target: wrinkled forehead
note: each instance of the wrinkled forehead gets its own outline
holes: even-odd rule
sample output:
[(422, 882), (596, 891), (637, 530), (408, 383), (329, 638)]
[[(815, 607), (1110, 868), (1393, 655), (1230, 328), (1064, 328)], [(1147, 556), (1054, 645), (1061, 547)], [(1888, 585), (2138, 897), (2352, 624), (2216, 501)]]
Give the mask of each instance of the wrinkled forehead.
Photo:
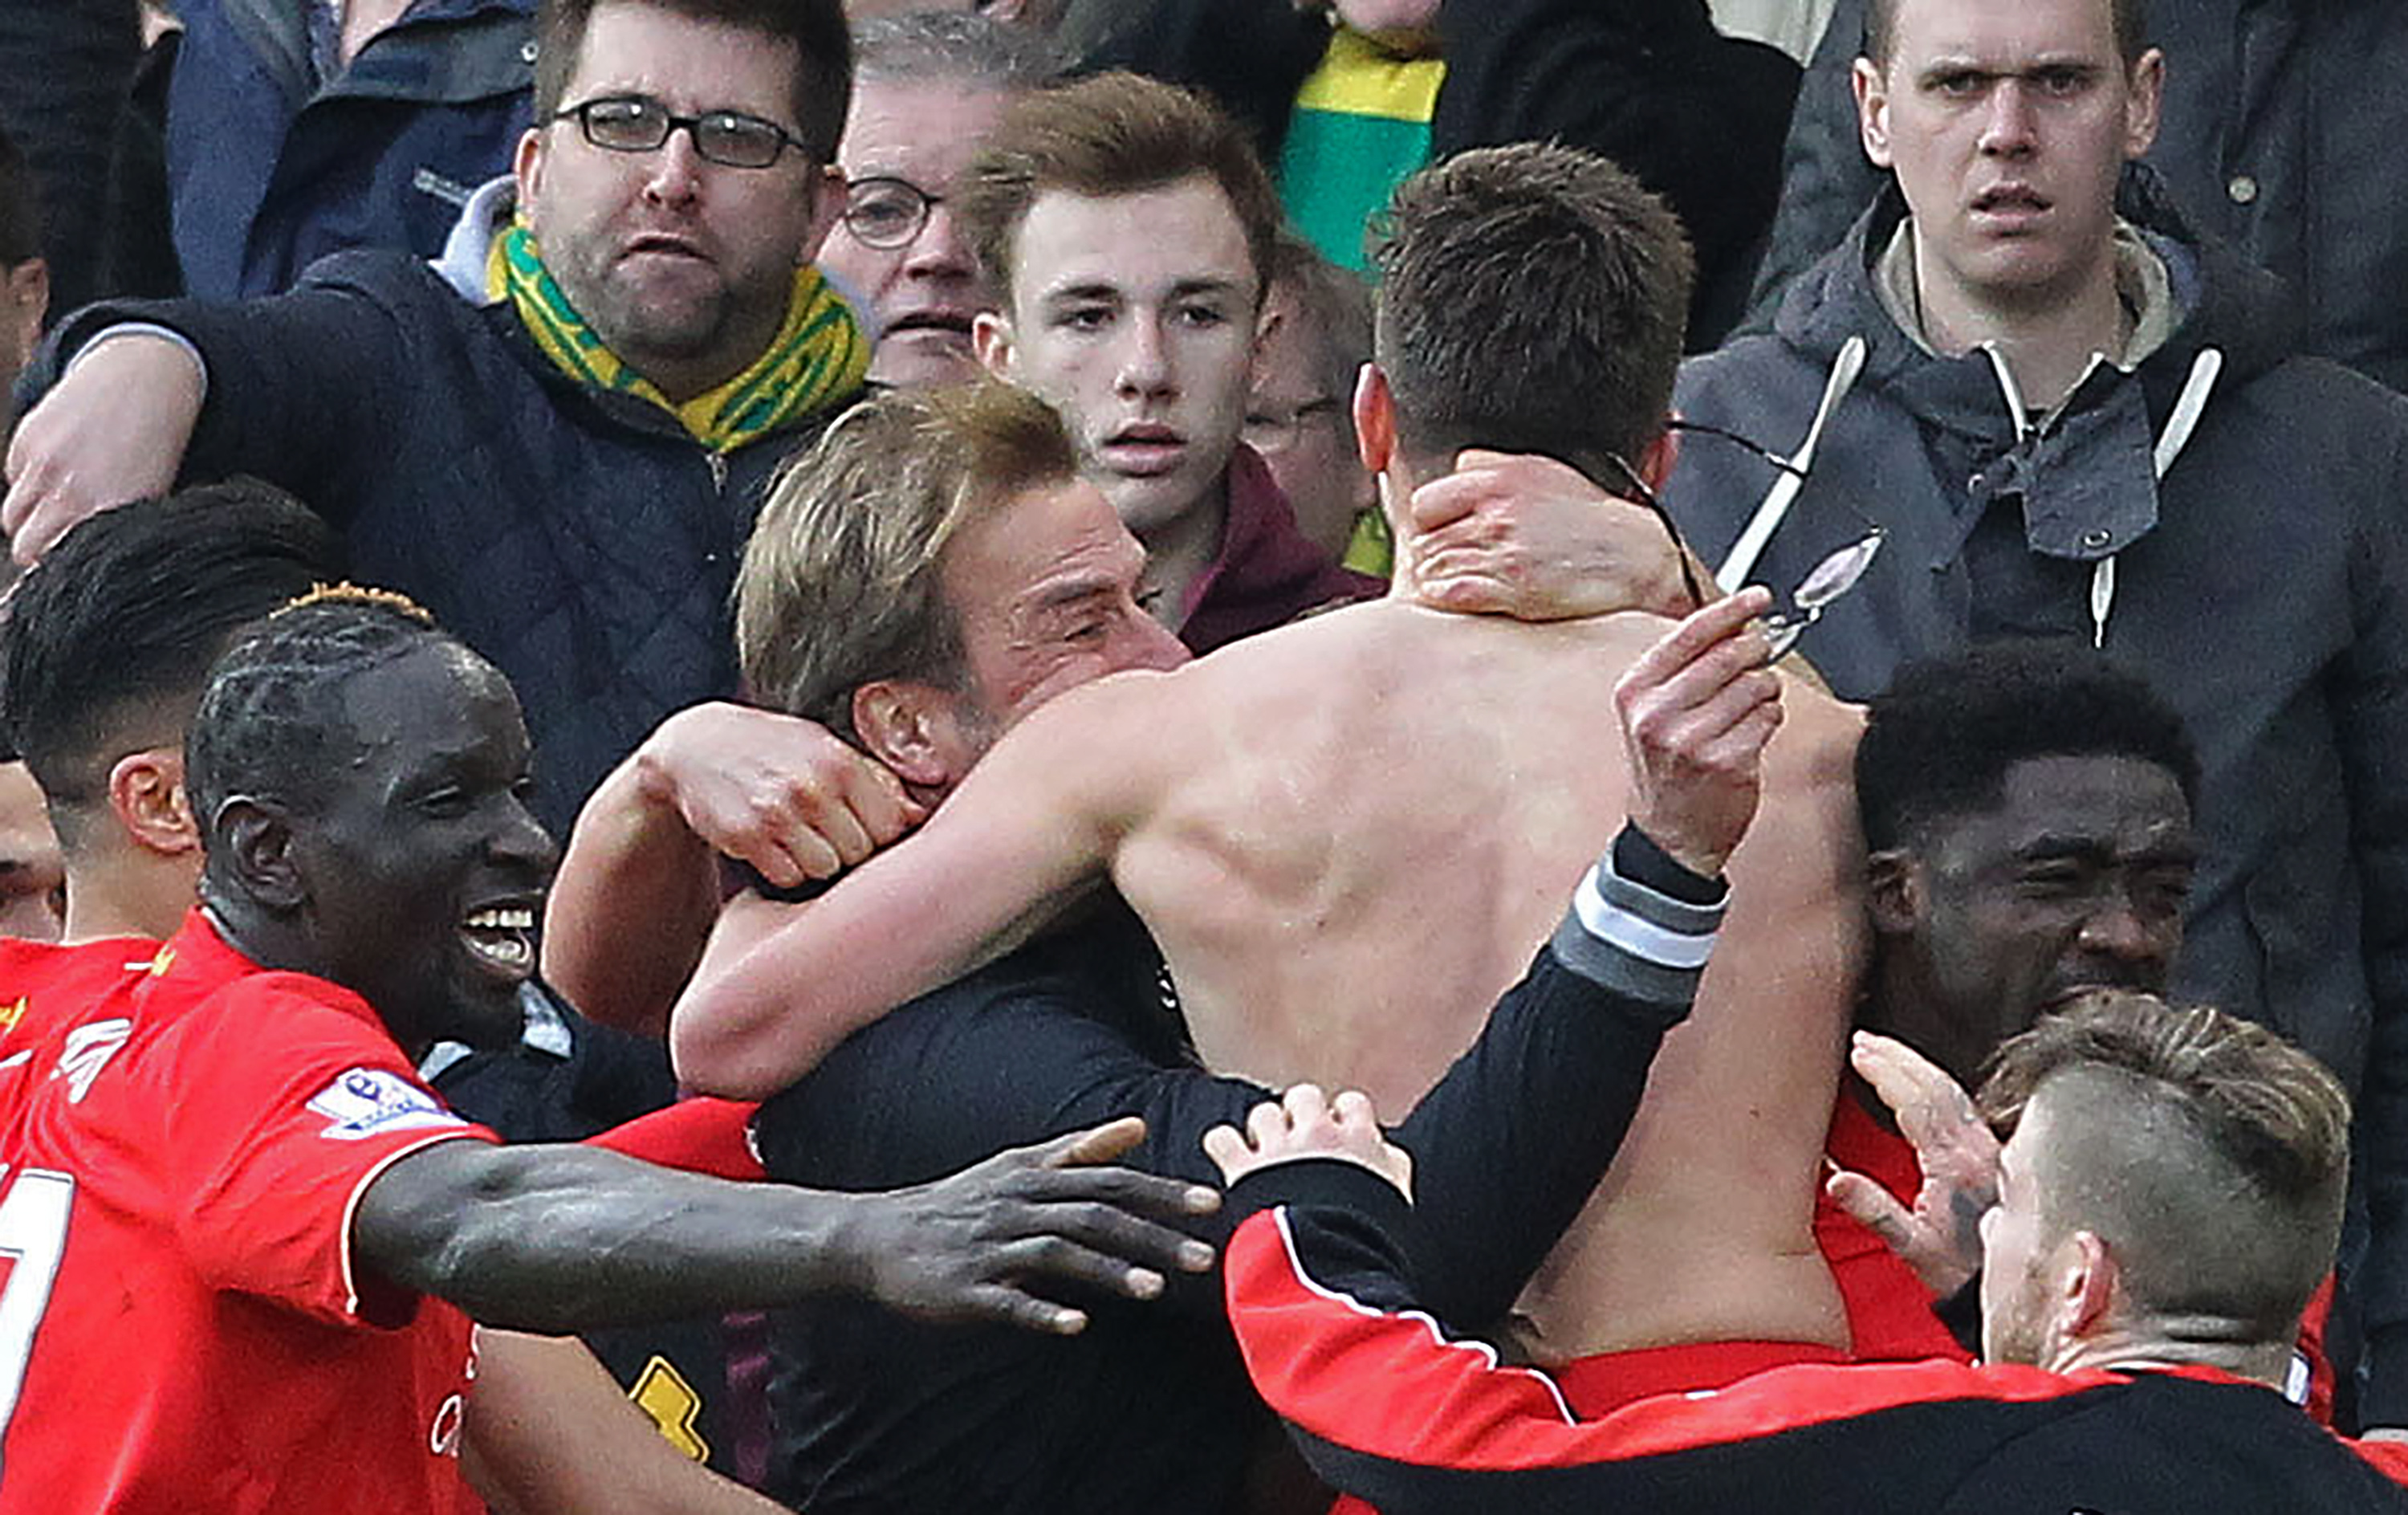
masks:
[(989, 81), (958, 77), (903, 78), (867, 74), (856, 78), (838, 155), (849, 177), (880, 176), (906, 178), (926, 193), (945, 194), (995, 128), (1013, 94)]
[(949, 603), (967, 625), (995, 619), (1014, 620), (1133, 585), (1143, 570), (1144, 551), (1097, 487), (1088, 481), (1074, 478), (1043, 482), (1027, 488), (962, 530), (947, 548), (939, 567)]

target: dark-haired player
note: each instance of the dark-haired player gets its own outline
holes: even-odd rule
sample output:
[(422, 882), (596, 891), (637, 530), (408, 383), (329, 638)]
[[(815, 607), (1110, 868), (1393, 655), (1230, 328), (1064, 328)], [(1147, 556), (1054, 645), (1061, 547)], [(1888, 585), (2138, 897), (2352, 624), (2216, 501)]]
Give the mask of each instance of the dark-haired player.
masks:
[(998, 1318), (1064, 1331), (1083, 1318), (1021, 1289), (1028, 1275), (1051, 1273), (1143, 1295), (1161, 1284), (1143, 1264), (1196, 1266), (1200, 1248), (1131, 1212), (1188, 1213), (1187, 1186), (1071, 1164), (1112, 1149), (1091, 1135), (903, 1194), (851, 1197), (745, 1188), (659, 1171), (591, 1148), (499, 1147), (417, 1084), (410, 1059), (439, 1034), (515, 1035), (519, 986), (533, 965), (526, 931), (552, 862), (552, 844), (523, 806), (528, 745), (506, 681), (412, 609), (338, 598), (283, 612), (220, 661), (188, 741), (187, 788), (206, 847), (200, 909), (164, 948), (133, 963), (82, 1014), (39, 1021), (28, 1046), (0, 1045), (0, 1158), (11, 1170), (0, 1210), (18, 1260), (2, 1291), (0, 1509), (473, 1509), (455, 1460), (471, 1360), (466, 1315), (541, 1329), (786, 1301), (826, 1289), (864, 1291), (920, 1313)]
[[(200, 866), (199, 839), (183, 795), (183, 740), (211, 663), (241, 628), (338, 573), (336, 539), (317, 515), (271, 486), (242, 481), (136, 503), (79, 524), (17, 585), (6, 636), (7, 726), (46, 775), (76, 904), (66, 946), (0, 948), (0, 1039), (27, 1046), (47, 1017), (77, 1012), (149, 960), (191, 908)], [(574, 1339), (488, 1332), (479, 1336), (480, 1370), (464, 1439), (488, 1493), (506, 1492), (522, 1515), (656, 1508), (642, 1501), (669, 1499), (696, 1515), (767, 1509), (646, 1431), (620, 1390)], [(611, 1138), (617, 1148), (686, 1168), (712, 1161), (719, 1144), (713, 1132), (659, 1122)], [(669, 1371), (702, 1372), (684, 1335), (665, 1341), (657, 1328), (645, 1338)], [(28, 775), (37, 818), (44, 799)]]
[[(2145, 682), (2071, 644), (2003, 643), (1912, 666), (1870, 706), (1856, 759), (1857, 805), (1870, 855), (1867, 901), (1875, 941), (1857, 1024), (1905, 1042), (1969, 1088), (1997, 1047), (2047, 1012), (2095, 988), (2163, 990), (2183, 936), (2183, 914), (2198, 853), (2191, 818), (2200, 764), (2182, 721)], [(1860, 1359), (1915, 1359), (1961, 1351), (1907, 1263), (1849, 1210), (1868, 1217), (1894, 1237), (1922, 1183), (1912, 1148), (1892, 1128), (1872, 1091), (1856, 1083), (1841, 1093), (1828, 1143), (1830, 1162), (1869, 1181), (1843, 1180), (1817, 1209), (1816, 1236), (1849, 1305), (1853, 1354)]]
[(240, 629), (319, 584), (339, 577), (339, 545), (331, 528), (280, 489), (246, 481), (186, 490), (69, 534), (52, 565), (27, 574), (12, 595), (0, 652), (7, 741), (21, 753), (40, 788), (66, 858), (65, 940), (163, 936), (190, 906), (199, 871), (200, 848), (184, 799), (184, 738), (211, 665)]

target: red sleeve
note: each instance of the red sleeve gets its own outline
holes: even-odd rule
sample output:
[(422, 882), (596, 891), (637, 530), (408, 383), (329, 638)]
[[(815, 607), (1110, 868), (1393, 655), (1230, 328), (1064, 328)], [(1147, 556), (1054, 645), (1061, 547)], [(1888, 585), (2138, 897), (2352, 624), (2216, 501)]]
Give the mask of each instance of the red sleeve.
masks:
[(2408, 1487), (2408, 1443), (2390, 1441), (2353, 1441), (2346, 1443), (2356, 1453), (2383, 1475), (2396, 1483)]
[[(2050, 1400), (2113, 1378), (2103, 1375), (2057, 1375), (2014, 1367), (1977, 1368), (1951, 1362), (1793, 1367), (1764, 1373), (1722, 1392), (1643, 1399), (1594, 1422), (1576, 1422), (1554, 1382), (1539, 1370), (1505, 1365), (1484, 1343), (1447, 1338), (1426, 1314), (1373, 1307), (1314, 1278), (1295, 1234), (1299, 1223), (1315, 1227), (1314, 1256), (1323, 1255), (1322, 1214), (1283, 1206), (1251, 1215), (1233, 1236), (1224, 1262), (1231, 1320), (1254, 1383), (1274, 1409), (1301, 1433), (1354, 1455), (1449, 1473), (1506, 1471), (1638, 1460), (1736, 1443), (1784, 1429), (1835, 1421), (1898, 1406), (1955, 1397), (2008, 1402)], [(1350, 1239), (1339, 1235), (1326, 1247), (1333, 1258), (1346, 1250)]]
[(366, 1309), (350, 1255), (351, 1217), (361, 1194), (393, 1162), (433, 1143), (462, 1138), (498, 1140), (491, 1132), (454, 1114), (424, 1085), (365, 1004), (328, 985), (290, 974), (255, 976), (223, 988), (168, 1029), (146, 1068), (175, 1085), (147, 1091), (161, 1111), (167, 1181), (186, 1197), (178, 1220), (179, 1239), (196, 1270), (215, 1287), (259, 1295), (334, 1322), (395, 1325), (407, 1320), (412, 1301), (381, 1285)]
[(688, 1099), (591, 1136), (585, 1143), (660, 1165), (737, 1181), (766, 1181), (768, 1176), (752, 1145), (751, 1125), (760, 1106), (755, 1103), (700, 1097)]

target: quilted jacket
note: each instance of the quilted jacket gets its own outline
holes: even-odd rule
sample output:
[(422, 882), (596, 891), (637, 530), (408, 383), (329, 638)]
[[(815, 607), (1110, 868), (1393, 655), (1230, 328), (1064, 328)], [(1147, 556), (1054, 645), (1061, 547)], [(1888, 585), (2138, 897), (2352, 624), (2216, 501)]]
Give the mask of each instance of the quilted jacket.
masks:
[(355, 574), (410, 594), (513, 680), (538, 748), (538, 814), (559, 833), (600, 778), (667, 714), (695, 700), (732, 693), (738, 681), (727, 609), (737, 558), (776, 464), (816, 431), (815, 419), (720, 456), (698, 445), (668, 413), (643, 400), (580, 388), (535, 348), (509, 306), (466, 296), (440, 267), (395, 251), (360, 250), (323, 259), (288, 294), (227, 305), (191, 300), (104, 302), (76, 313), (55, 334), (33, 377), (36, 386), (102, 326), (130, 320), (156, 322), (191, 339), (208, 368), (208, 399), (183, 467), (186, 483), (247, 473), (288, 488), (344, 528)]

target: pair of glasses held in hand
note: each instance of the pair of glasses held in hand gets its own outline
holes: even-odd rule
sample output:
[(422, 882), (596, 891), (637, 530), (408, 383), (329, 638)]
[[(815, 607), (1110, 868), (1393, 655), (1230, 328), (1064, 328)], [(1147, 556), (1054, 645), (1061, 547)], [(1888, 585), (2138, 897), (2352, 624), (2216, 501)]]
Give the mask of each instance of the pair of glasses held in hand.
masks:
[[(1790, 592), (1789, 608), (1770, 613), (1759, 625), (1770, 644), (1770, 662), (1786, 656), (1827, 608), (1856, 586), (1870, 569), (1885, 539), (1885, 529), (1859, 514), (1864, 534), (1823, 557)], [(1684, 588), (1693, 608), (1707, 603), (1681, 533), (1658, 496), (1620, 454), (1607, 452), (1603, 457), (1620, 476), (1621, 484), (1659, 520), (1673, 545)], [(1741, 435), (1699, 423), (1674, 420), (1674, 428), (1718, 437), (1753, 452), (1784, 472), (1803, 480), (1804, 469)]]

